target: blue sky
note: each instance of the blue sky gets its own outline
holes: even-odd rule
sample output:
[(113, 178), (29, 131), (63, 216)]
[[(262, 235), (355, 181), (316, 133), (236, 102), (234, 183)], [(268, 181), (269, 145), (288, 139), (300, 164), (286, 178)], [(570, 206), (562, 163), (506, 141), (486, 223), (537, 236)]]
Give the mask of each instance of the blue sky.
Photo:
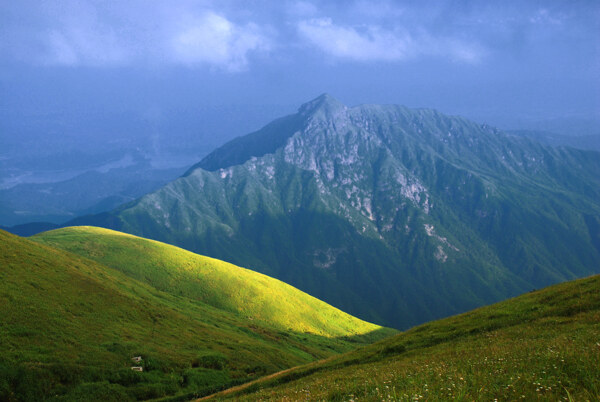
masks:
[[(414, 107), (427, 107), (507, 126), (516, 122), (570, 117), (597, 118), (600, 113), (600, 1), (581, 1), (203, 1), (179, 0), (83, 1), (0, 0), (0, 111), (5, 119), (17, 119), (26, 114), (69, 113), (71, 119), (100, 114), (110, 119), (129, 112), (151, 119), (176, 120), (179, 112), (224, 106), (242, 108), (239, 125), (228, 126), (239, 134), (286, 112), (327, 91), (348, 105), (363, 103), (396, 103)], [(256, 119), (245, 125), (248, 115), (258, 110)]]

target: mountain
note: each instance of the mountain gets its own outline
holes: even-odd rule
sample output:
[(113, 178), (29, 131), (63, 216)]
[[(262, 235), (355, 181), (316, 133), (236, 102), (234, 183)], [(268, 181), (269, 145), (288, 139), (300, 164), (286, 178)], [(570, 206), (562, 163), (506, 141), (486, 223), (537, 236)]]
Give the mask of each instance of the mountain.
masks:
[(217, 399), (256, 400), (453, 400), (598, 400), (600, 396), (600, 367), (598, 363), (599, 344), (597, 335), (600, 328), (600, 276), (558, 285), (464, 314), (419, 326), (401, 334), (330, 359), (300, 367), (216, 394)]
[[(135, 400), (177, 395), (189, 398), (253, 379), (260, 375), (330, 356), (391, 335), (394, 331), (363, 322), (272, 278), (166, 245), (103, 229), (89, 228), (68, 228), (37, 236), (33, 242), (0, 230), (0, 301), (2, 308), (0, 322), (0, 400), (41, 400), (54, 396), (58, 400)], [(55, 244), (115, 265), (114, 267), (42, 243)], [(130, 366), (140, 366), (145, 370), (141, 373), (132, 371)], [(136, 355), (143, 357), (141, 362), (131, 362)], [(280, 310), (291, 305), (283, 315)]]
[(468, 310), (551, 284), (600, 271), (600, 154), (596, 152), (546, 146), (532, 140), (502, 133), (491, 127), (426, 109), (413, 109), (392, 105), (364, 105), (349, 108), (327, 94), (301, 106), (297, 113), (278, 120), (249, 135), (234, 140), (211, 153), (180, 178), (154, 192), (108, 213), (76, 220), (72, 224), (89, 224), (106, 227), (162, 241), (259, 271), (282, 280), (314, 296), (363, 319), (400, 328)]

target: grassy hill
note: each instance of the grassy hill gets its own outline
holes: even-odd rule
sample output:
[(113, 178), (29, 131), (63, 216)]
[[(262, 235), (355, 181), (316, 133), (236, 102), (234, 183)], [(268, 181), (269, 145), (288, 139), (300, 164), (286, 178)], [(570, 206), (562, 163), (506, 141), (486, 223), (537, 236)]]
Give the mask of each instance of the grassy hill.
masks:
[(343, 337), (368, 334), (381, 328), (349, 315), (285, 283), (262, 274), (211, 258), (198, 255), (171, 245), (101, 228), (91, 227), (71, 227), (43, 233), (31, 239), (89, 258), (122, 272), (129, 276), (168, 293), (203, 302), (219, 309), (228, 311), (253, 321), (265, 323), (282, 330), (321, 335), (325, 337)]
[(343, 355), (287, 371), (217, 395), (219, 398), (295, 400), (476, 400), (600, 400), (600, 275), (554, 286), (460, 315), (418, 326), (406, 332)]
[[(192, 295), (200, 289), (184, 288), (177, 294), (177, 285), (160, 289), (160, 270), (169, 271), (175, 284), (187, 275), (168, 262), (184, 263), (172, 249), (165, 248), (165, 254), (173, 259), (162, 259), (139, 280), (118, 270), (69, 252), (41, 244), (45, 236), (40, 236), (36, 242), (0, 231), (0, 350), (0, 400), (119, 400), (144, 399), (176, 395), (193, 397), (269, 373), (345, 351), (393, 332), (357, 320), (289, 287), (258, 275), (248, 276), (245, 270), (215, 260), (201, 259), (203, 270), (215, 271), (206, 277), (208, 284), (218, 283), (218, 273), (226, 274), (236, 288), (236, 298), (227, 302), (209, 304)], [(278, 309), (269, 309), (268, 303), (277, 301), (259, 292), (268, 290), (273, 285), (273, 296), (286, 298), (304, 309), (296, 318), (295, 330), (283, 330), (287, 321), (264, 320), (261, 315)], [(257, 283), (249, 286), (260, 301), (261, 312), (253, 315), (253, 302), (234, 311), (235, 302), (244, 303), (244, 280)], [(304, 322), (311, 306), (321, 310), (311, 312), (337, 318), (330, 327), (317, 325), (325, 318)], [(99, 235), (137, 241), (143, 251), (144, 240), (100, 231)], [(133, 356), (142, 356), (143, 373), (131, 371)], [(81, 229), (80, 243), (85, 244), (86, 237), (93, 237), (94, 228)], [(179, 268), (200, 271), (193, 266), (194, 258), (189, 252), (188, 263)], [(218, 286), (206, 291), (208, 299), (218, 299)], [(60, 232), (48, 235), (48, 241), (59, 234), (76, 234), (77, 230), (64, 229)], [(113, 244), (116, 253), (126, 254), (125, 249), (117, 246)], [(111, 250), (98, 248), (97, 255), (106, 255)], [(147, 255), (151, 259), (160, 259), (158, 253)], [(150, 242), (147, 251), (161, 244)], [(156, 277), (156, 287), (150, 282)], [(354, 325), (357, 329), (343, 330)], [(87, 250), (94, 254), (91, 245)]]

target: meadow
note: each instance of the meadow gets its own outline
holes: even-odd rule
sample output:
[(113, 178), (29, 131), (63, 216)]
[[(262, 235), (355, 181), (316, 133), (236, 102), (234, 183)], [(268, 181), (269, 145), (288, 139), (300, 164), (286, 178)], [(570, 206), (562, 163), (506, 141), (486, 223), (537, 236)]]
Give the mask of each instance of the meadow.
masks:
[(495, 401), (534, 400), (595, 401), (600, 399), (600, 275), (554, 286), (460, 315), (418, 326), (398, 335), (348, 353), (304, 366), (214, 395), (216, 399), (262, 400), (401, 401), (432, 400), (480, 400)]

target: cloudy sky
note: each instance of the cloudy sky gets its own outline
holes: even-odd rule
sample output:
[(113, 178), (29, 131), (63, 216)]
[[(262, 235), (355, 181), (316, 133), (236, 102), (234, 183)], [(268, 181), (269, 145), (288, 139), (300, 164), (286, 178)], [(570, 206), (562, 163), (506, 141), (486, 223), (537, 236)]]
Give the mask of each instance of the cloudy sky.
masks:
[[(262, 110), (249, 125), (263, 123), (327, 91), (348, 105), (363, 103), (395, 103), (413, 107), (428, 107), (502, 125), (521, 121), (572, 117), (597, 118), (600, 113), (600, 2), (596, 0), (529, 1), (251, 1), (133, 0), (128, 1), (0, 0), (0, 112), (4, 119), (18, 119), (27, 114), (62, 113), (113, 116), (129, 112), (174, 121), (180, 111), (200, 108), (237, 107), (244, 118), (255, 110)], [(240, 122), (239, 131), (248, 128)]]

